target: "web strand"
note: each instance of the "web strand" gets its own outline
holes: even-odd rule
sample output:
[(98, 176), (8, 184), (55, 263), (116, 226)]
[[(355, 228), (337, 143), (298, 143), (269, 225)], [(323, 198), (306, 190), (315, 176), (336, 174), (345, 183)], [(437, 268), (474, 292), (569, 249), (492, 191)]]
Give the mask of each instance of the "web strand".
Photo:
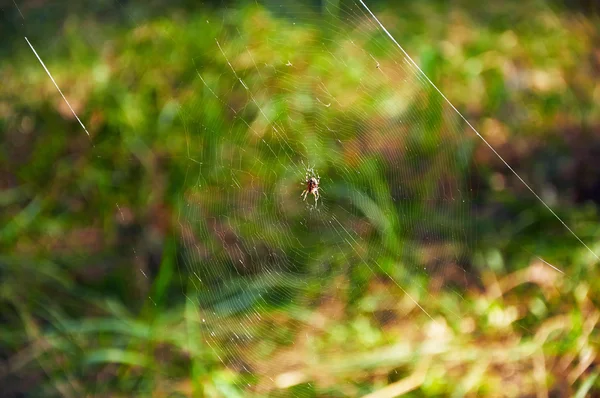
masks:
[(496, 150), (475, 128), (452, 103), (415, 62), (410, 56), (391, 34), (375, 15), (364, 2), (363, 0), (358, 0), (386, 34), (401, 51), (410, 62), (420, 73), (427, 81), (442, 97), (469, 127), (487, 146), (521, 182), (550, 212), (570, 233), (575, 238), (599, 261), (600, 257), (586, 244), (583, 241), (556, 213), (509, 164)]
[(30, 42), (27, 37), (24, 37), (28, 44), (31, 49), (42, 66), (51, 80), (58, 91), (69, 108), (75, 117), (90, 139), (91, 139), (90, 134), (76, 113), (58, 85), (48, 69), (34, 48)]

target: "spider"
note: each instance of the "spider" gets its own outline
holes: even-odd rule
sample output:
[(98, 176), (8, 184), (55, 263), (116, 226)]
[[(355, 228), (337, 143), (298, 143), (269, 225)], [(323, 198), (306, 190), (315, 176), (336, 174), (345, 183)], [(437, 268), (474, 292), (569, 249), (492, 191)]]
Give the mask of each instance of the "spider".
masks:
[(303, 197), (303, 201), (305, 201), (308, 194), (313, 194), (315, 198), (315, 208), (319, 198), (319, 190), (320, 176), (316, 175), (310, 169), (312, 176), (307, 173), (306, 179), (304, 182), (306, 187), (304, 191), (302, 192), (300, 196)]

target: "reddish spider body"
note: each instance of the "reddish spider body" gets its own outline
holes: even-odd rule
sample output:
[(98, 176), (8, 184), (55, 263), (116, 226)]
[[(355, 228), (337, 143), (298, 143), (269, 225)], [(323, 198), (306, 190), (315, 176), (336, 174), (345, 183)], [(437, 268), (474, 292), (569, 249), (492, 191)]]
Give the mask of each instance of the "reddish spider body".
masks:
[(301, 195), (303, 198), (305, 201), (308, 194), (313, 194), (315, 198), (315, 207), (317, 203), (319, 198), (319, 187), (320, 177), (316, 176), (318, 177), (311, 177), (306, 179), (305, 184), (306, 182), (306, 187), (304, 191), (303, 191)]

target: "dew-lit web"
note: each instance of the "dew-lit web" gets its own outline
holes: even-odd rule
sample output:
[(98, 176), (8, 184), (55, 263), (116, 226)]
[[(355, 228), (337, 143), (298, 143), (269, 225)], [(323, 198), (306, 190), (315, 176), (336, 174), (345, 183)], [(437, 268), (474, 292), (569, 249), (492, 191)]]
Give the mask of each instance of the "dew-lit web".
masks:
[[(249, 386), (264, 391), (294, 383), (278, 378), (289, 364), (280, 363), (276, 346), (294, 345), (299, 332), (311, 327), (310, 312), (326, 297), (360, 298), (376, 280), (412, 311), (425, 314), (432, 323), (440, 317), (462, 318), (458, 309), (430, 304), (439, 289), (445, 288), (460, 294), (458, 288), (477, 276), (468, 269), (476, 241), (475, 214), (472, 207), (473, 183), (464, 177), (471, 166), (474, 135), (462, 119), (390, 38), (360, 3), (350, 3), (340, 7), (281, 11), (275, 15), (258, 6), (246, 9), (248, 24), (239, 26), (228, 23), (232, 10), (224, 12), (223, 19), (206, 19), (205, 52), (194, 59), (197, 71), (193, 105), (181, 110), (186, 132), (189, 162), (179, 221), (185, 245), (182, 274), (190, 280), (186, 296), (203, 328), (203, 339), (225, 364), (258, 376)], [(312, 195), (302, 198), (307, 175), (319, 174), (319, 201)], [(326, 358), (315, 358), (316, 367), (328, 362)], [(256, 342), (262, 342), (266, 352), (257, 351)]]
[[(224, 12), (221, 19), (206, 19), (205, 53), (194, 58), (197, 74), (192, 104), (180, 110), (186, 131), (189, 163), (179, 219), (185, 249), (181, 274), (190, 280), (186, 297), (202, 329), (204, 342), (223, 364), (251, 376), (238, 387), (261, 393), (308, 382), (293, 370), (327, 366), (328, 358), (318, 355), (301, 364), (285, 361), (285, 347), (299, 344), (309, 331), (320, 333), (311, 315), (329, 296), (351, 301), (364, 296), (374, 283), (379, 283), (406, 308), (405, 316), (422, 312), (431, 323), (462, 319), (461, 310), (435, 299), (442, 288), (459, 296), (462, 287), (478, 283), (471, 261), (477, 246), (477, 214), (473, 202), (477, 187), (468, 177), (473, 166), (473, 148), (483, 139), (406, 53), (385, 28), (385, 15), (379, 20), (361, 3), (344, 2), (342, 6), (309, 9), (284, 7), (268, 10), (258, 7)], [(318, 204), (312, 194), (303, 200), (307, 176), (320, 176)], [(239, 26), (227, 20), (238, 12), (246, 13), (247, 24)]]

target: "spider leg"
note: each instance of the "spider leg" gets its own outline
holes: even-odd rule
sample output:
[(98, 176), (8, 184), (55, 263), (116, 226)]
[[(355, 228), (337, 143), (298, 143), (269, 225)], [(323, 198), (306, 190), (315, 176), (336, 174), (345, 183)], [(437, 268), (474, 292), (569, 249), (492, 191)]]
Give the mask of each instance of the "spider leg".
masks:
[(305, 200), (308, 193), (308, 192), (309, 191), (305, 190), (301, 193), (300, 197), (303, 197), (303, 200)]

